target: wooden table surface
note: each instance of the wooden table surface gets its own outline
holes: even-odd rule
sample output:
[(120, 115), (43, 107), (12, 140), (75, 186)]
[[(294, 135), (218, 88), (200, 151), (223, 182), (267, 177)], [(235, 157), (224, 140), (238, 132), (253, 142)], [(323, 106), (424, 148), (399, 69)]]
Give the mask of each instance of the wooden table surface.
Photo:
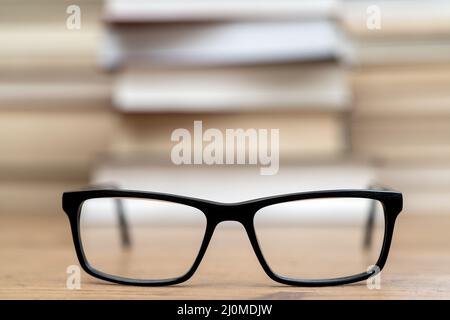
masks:
[(71, 240), (68, 223), (62, 213), (60, 215), (44, 216), (23, 215), (14, 217), (1, 215), (0, 232), (0, 299), (433, 299), (450, 299), (450, 217), (426, 215), (417, 216), (402, 214), (398, 220), (388, 263), (382, 273), (380, 290), (368, 289), (365, 282), (338, 287), (308, 288), (286, 286), (274, 282), (264, 274), (254, 254), (243, 229), (239, 232), (230, 233), (222, 226), (218, 227), (202, 263), (193, 278), (184, 284), (168, 287), (137, 287), (112, 284), (93, 278), (82, 272), (80, 290), (70, 290), (66, 288), (67, 266), (78, 264)]

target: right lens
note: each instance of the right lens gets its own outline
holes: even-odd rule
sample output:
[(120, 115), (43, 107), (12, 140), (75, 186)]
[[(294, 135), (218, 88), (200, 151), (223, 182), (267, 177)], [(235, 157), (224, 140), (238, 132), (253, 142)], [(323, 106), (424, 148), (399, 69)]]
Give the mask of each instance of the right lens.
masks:
[(376, 263), (382, 249), (385, 230), (383, 205), (378, 200), (359, 198), (325, 198), (294, 201), (270, 205), (259, 210), (256, 214), (254, 220), (255, 230), (260, 248), (266, 261), (275, 274), (298, 280), (319, 280), (332, 279), (351, 276), (365, 272)]
[(82, 205), (79, 225), (81, 242), (85, 256), (89, 265), (98, 271), (114, 276), (136, 280), (162, 280), (180, 277), (190, 269), (199, 251), (206, 229), (206, 218), (203, 212), (196, 208), (181, 204), (165, 201), (130, 198), (97, 198), (86, 200)]

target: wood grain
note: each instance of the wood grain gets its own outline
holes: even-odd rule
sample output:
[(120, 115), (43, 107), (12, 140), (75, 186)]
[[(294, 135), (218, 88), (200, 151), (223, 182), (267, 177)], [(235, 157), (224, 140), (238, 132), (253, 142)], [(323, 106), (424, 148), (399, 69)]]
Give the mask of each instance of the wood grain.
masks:
[(369, 290), (365, 282), (337, 287), (313, 288), (292, 287), (278, 284), (267, 277), (258, 263), (246, 236), (245, 231), (240, 227), (241, 232), (230, 232), (223, 226), (218, 227), (202, 263), (193, 278), (184, 284), (168, 287), (137, 287), (117, 285), (98, 280), (82, 273), (81, 290), (70, 290), (66, 288), (66, 269), (69, 265), (78, 264), (71, 241), (69, 226), (63, 214), (56, 216), (0, 216), (0, 299), (7, 299), (432, 299), (450, 299), (450, 217), (427, 215), (416, 216), (404, 214), (399, 217), (388, 263), (382, 274), (380, 290)]

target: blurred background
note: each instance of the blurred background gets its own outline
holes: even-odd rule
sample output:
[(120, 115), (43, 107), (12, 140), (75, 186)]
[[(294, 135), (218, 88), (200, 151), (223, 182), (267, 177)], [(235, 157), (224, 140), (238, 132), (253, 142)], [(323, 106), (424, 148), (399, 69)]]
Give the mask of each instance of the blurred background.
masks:
[[(172, 192), (227, 201), (275, 193), (328, 188), (366, 187), (374, 181), (404, 192), (407, 213), (442, 213), (450, 211), (450, 10), (446, 1), (375, 1), (281, 1), (155, 1), (76, 1), (80, 15), (77, 21), (70, 1), (43, 1), (1, 0), (0, 35), (2, 43), (0, 66), (0, 213), (5, 214), (60, 214), (60, 195), (65, 190), (79, 188), (91, 183), (114, 183), (122, 187)], [(260, 176), (256, 166), (175, 166), (170, 159), (172, 130), (179, 128), (193, 130), (193, 120), (203, 120), (203, 128), (280, 128), (280, 170), (277, 176)], [(379, 7), (379, 30), (373, 9), (371, 5)]]

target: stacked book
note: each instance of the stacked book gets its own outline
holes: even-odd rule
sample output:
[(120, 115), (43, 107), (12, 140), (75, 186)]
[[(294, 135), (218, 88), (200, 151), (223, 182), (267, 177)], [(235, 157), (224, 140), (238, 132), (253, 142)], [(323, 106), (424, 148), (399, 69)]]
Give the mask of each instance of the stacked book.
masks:
[(107, 25), (99, 57), (101, 65), (115, 74), (112, 98), (113, 106), (122, 114), (120, 127), (117, 131), (110, 153), (114, 159), (161, 159), (163, 163), (173, 165), (170, 160), (172, 146), (171, 133), (178, 128), (186, 128), (192, 132), (195, 119), (202, 121), (204, 129), (214, 128), (225, 132), (226, 128), (259, 129), (280, 129), (280, 161), (285, 162), (299, 162), (313, 159), (326, 160), (344, 157), (348, 148), (346, 121), (351, 100), (346, 71), (338, 61), (339, 37), (333, 17), (337, 9), (336, 1), (313, 1), (209, 1), (197, 0), (181, 1), (177, 0), (144, 2), (138, 1), (108, 0), (105, 4), (103, 18)]
[[(424, 212), (450, 212), (450, 204), (447, 200), (450, 187), (450, 180), (442, 178), (449, 176), (450, 170), (450, 2), (435, 0), (425, 2), (419, 1), (345, 1), (344, 6), (344, 13), (342, 21), (347, 35), (342, 51), (346, 60), (353, 68), (352, 88), (354, 95), (354, 108), (352, 118), (352, 140), (353, 152), (358, 156), (370, 159), (379, 166), (379, 174), (384, 183), (403, 191), (406, 196), (405, 206), (409, 211)], [(378, 27), (368, 20), (375, 18), (378, 11), (380, 20)]]
[(2, 45), (0, 52), (0, 213), (27, 212), (42, 213), (59, 212), (61, 192), (66, 189), (86, 183), (97, 156), (106, 146), (116, 121), (114, 115), (108, 108), (110, 101), (110, 80), (96, 66), (97, 44), (101, 28), (99, 20), (101, 1), (77, 1), (81, 19), (80, 29), (71, 29), (70, 16), (74, 13), (71, 1), (43, 1), (1, 0), (0, 19), (2, 23), (0, 34)]

